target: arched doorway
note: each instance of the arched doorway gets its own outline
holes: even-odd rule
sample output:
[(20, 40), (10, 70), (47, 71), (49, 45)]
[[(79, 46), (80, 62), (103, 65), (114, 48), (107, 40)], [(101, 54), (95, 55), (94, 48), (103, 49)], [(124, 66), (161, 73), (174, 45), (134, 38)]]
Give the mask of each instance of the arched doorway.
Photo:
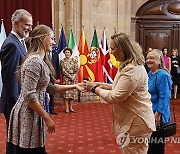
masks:
[(161, 49), (166, 46), (169, 50), (170, 53), (172, 49), (173, 48), (177, 48), (180, 54), (180, 0), (153, 0), (147, 2), (141, 6), (138, 10), (136, 14), (137, 19), (136, 22), (136, 41), (138, 41), (142, 47), (144, 51), (145, 52), (148, 48), (149, 47)]

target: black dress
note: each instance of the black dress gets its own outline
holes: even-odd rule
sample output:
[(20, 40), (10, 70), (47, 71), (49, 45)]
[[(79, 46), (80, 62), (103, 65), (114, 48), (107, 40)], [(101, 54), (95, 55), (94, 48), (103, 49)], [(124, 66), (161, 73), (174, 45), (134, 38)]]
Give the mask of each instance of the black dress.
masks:
[(173, 83), (173, 84), (178, 85), (180, 85), (180, 74), (178, 74), (177, 69), (178, 68), (173, 65), (178, 65), (180, 68), (180, 57), (176, 56), (177, 57), (172, 57), (171, 55), (171, 72)]

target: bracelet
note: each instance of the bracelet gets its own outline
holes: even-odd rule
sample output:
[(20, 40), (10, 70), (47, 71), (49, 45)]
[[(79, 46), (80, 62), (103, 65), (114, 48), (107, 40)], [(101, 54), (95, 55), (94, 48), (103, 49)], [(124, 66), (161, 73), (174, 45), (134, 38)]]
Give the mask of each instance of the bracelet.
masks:
[(95, 89), (99, 86), (95, 85), (97, 86), (92, 87), (91, 92), (95, 93)]

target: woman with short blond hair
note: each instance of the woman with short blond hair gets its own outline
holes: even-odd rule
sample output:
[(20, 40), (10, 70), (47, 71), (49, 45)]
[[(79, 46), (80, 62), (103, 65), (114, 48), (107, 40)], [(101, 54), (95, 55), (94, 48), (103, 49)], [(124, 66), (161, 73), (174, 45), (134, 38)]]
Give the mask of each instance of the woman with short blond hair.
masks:
[[(166, 123), (170, 122), (170, 99), (171, 95), (172, 81), (169, 73), (165, 67), (163, 57), (163, 52), (157, 49), (154, 49), (148, 53), (146, 58), (146, 62), (148, 67), (150, 71), (148, 74), (149, 79), (148, 82), (148, 88), (149, 92), (151, 95), (152, 106), (155, 117), (156, 128)], [(152, 133), (149, 144), (148, 154), (164, 154), (165, 146), (165, 138), (159, 134), (156, 131)], [(157, 142), (160, 141), (161, 139), (161, 142)]]

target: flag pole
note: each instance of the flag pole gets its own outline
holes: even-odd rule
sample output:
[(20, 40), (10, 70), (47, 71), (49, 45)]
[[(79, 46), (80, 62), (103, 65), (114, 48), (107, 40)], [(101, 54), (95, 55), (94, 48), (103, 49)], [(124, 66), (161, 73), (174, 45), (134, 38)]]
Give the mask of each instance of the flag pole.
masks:
[[(1, 20), (1, 26), (3, 23), (3, 17)], [(0, 34), (1, 32), (2, 26), (1, 28), (0, 26)]]
[(51, 25), (54, 32), (54, 26), (52, 22)]
[(116, 27), (114, 27), (114, 34), (117, 34), (116, 29)]
[(103, 27), (104, 29), (103, 35), (104, 35), (106, 28), (105, 26)]

